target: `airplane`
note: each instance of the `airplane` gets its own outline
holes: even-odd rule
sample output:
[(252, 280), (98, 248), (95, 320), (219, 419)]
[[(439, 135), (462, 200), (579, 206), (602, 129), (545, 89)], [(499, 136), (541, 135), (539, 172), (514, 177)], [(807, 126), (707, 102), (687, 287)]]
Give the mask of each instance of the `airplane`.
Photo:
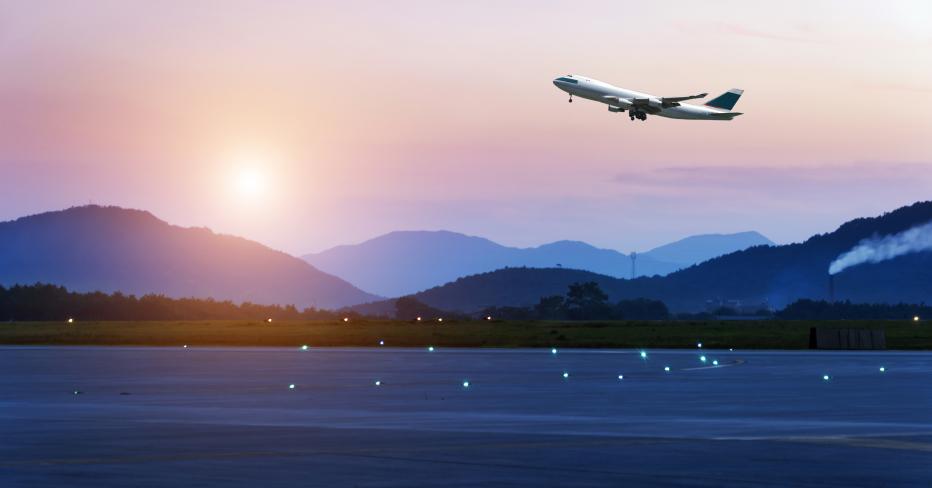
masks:
[(573, 95), (583, 98), (607, 104), (609, 112), (621, 113), (627, 111), (631, 120), (646, 120), (648, 114), (677, 119), (704, 120), (731, 120), (742, 113), (731, 111), (744, 91), (740, 89), (732, 89), (702, 105), (682, 104), (683, 101), (704, 98), (708, 93), (702, 93), (697, 95), (674, 97), (659, 97), (617, 87), (607, 83), (577, 75), (565, 75), (553, 80), (554, 86), (569, 94), (569, 102), (573, 101)]

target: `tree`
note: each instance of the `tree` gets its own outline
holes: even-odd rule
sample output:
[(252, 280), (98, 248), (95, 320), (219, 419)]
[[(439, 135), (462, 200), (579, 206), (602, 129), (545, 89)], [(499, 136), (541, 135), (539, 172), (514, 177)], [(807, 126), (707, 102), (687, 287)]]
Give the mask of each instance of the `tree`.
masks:
[(536, 316), (541, 319), (556, 319), (563, 318), (565, 310), (565, 301), (563, 296), (557, 295), (541, 297), (538, 304), (534, 306), (534, 311)]
[(588, 282), (584, 283), (574, 283), (569, 286), (566, 302), (567, 312), (570, 318), (579, 319), (595, 319), (610, 318), (611, 312), (610, 308), (606, 304), (608, 297), (596, 282)]

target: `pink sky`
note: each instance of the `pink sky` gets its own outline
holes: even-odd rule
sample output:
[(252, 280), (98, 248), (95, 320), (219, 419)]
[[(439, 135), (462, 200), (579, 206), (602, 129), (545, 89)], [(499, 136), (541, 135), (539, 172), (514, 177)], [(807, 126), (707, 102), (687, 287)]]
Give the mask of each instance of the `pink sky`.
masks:
[[(363, 240), (396, 229), (449, 229), (522, 246), (569, 238), (623, 250), (640, 250), (694, 233), (757, 230), (782, 243), (802, 239), (854, 217), (877, 213), (932, 196), (932, 11), (930, 2), (773, 2), (769, 8), (760, 2), (587, 2), (584, 9), (567, 2), (104, 2), (86, 1), (0, 2), (0, 220), (92, 202), (147, 209), (169, 222), (241, 235), (296, 254)], [(746, 114), (729, 124), (655, 119), (636, 124), (592, 102), (568, 103), (550, 80), (570, 72), (662, 96), (746, 89), (737, 109)], [(243, 166), (260, 175), (259, 191), (245, 193), (234, 181)]]

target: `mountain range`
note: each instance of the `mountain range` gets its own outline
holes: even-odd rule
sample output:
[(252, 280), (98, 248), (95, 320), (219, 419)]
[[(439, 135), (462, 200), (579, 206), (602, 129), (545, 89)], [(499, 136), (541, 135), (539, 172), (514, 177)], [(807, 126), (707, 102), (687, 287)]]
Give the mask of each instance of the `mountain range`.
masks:
[(35, 215), (0, 223), (0, 284), (7, 285), (42, 282), (65, 286), (74, 291), (119, 291), (126, 294), (161, 294), (171, 297), (193, 297), (265, 304), (293, 304), (300, 307), (336, 308), (376, 300), (380, 297), (365, 292), (339, 278), (320, 271), (302, 260), (242, 238), (216, 234), (205, 228), (184, 228), (171, 225), (144, 211), (91, 205)]
[[(662, 300), (675, 312), (699, 311), (720, 305), (780, 308), (798, 299), (807, 298), (821, 300), (831, 299), (870, 303), (917, 303), (932, 302), (932, 251), (918, 252), (875, 263), (859, 264), (834, 276), (834, 297), (830, 293), (828, 267), (833, 260), (865, 239), (895, 234), (932, 221), (932, 202), (920, 202), (874, 218), (861, 218), (845, 223), (833, 232), (814, 236), (804, 242), (777, 246), (757, 246), (718, 257), (664, 276), (644, 277), (628, 280), (580, 270), (553, 268), (508, 268), (461, 278), (453, 282), (414, 294), (415, 298), (431, 307), (458, 312), (474, 312), (493, 306), (531, 306), (544, 296), (564, 294), (571, 283), (596, 281), (612, 301), (634, 298), (648, 298)], [(364, 305), (360, 310), (379, 313), (391, 313), (391, 301)]]
[[(396, 231), (353, 245), (338, 246), (319, 253), (304, 255), (303, 259), (322, 270), (340, 277), (362, 288), (384, 296), (400, 296), (424, 290), (450, 282), (462, 277), (509, 267), (559, 268), (585, 270), (616, 277), (631, 277), (631, 256), (614, 250), (598, 248), (584, 242), (564, 240), (529, 248), (508, 247), (484, 238), (447, 231)], [(710, 234), (689, 237), (636, 255), (636, 272), (638, 276), (664, 275), (720, 255), (758, 245), (773, 245), (771, 241), (757, 232), (744, 232), (733, 234)]]

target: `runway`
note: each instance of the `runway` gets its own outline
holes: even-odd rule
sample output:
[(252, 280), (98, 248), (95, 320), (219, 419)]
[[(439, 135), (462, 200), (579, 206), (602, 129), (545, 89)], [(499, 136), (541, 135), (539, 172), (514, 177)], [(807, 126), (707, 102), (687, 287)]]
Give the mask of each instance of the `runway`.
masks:
[(451, 349), (320, 349), (292, 348), (0, 347), (0, 483), (5, 486), (459, 486), (926, 486), (932, 481), (932, 353), (890, 352), (803, 352), (683, 350), (648, 350), (646, 360), (635, 350)]

